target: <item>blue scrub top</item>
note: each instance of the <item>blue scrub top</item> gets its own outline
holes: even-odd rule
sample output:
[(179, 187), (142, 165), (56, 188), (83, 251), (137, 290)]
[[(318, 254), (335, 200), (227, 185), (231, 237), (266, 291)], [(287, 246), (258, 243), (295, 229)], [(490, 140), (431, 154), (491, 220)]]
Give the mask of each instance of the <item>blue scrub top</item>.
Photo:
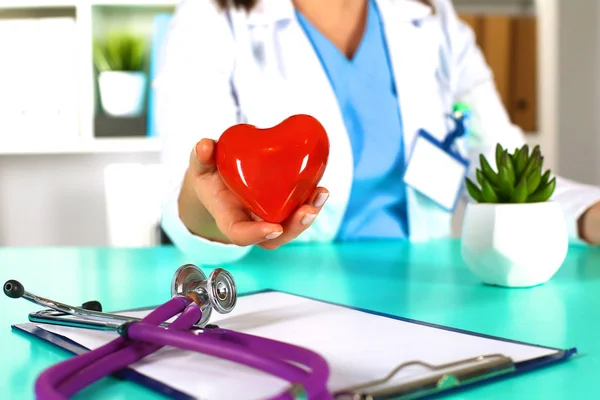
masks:
[(402, 123), (393, 73), (379, 12), (374, 1), (370, 0), (365, 33), (357, 50), (350, 60), (324, 36), (298, 11), (297, 17), (316, 51), (327, 74), (337, 99), (351, 143), (354, 161), (354, 178), (348, 205), (337, 238), (342, 241), (382, 238), (408, 238), (406, 192), (402, 177), (405, 162)]

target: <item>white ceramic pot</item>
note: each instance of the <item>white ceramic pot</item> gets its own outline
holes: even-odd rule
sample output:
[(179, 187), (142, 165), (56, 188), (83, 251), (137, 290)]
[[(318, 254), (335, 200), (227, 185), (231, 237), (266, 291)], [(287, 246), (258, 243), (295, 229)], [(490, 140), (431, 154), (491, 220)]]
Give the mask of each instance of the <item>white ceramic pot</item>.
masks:
[(117, 117), (135, 117), (139, 116), (143, 113), (146, 87), (146, 75), (142, 72), (107, 71), (99, 73), (99, 82), (100, 98), (103, 110), (109, 115)]
[(545, 283), (557, 272), (566, 257), (569, 239), (564, 214), (558, 204), (552, 201), (542, 203), (504, 204), (471, 203), (466, 207), (461, 237), (461, 248), (463, 260), (471, 271), (486, 284), (510, 287), (530, 287)]

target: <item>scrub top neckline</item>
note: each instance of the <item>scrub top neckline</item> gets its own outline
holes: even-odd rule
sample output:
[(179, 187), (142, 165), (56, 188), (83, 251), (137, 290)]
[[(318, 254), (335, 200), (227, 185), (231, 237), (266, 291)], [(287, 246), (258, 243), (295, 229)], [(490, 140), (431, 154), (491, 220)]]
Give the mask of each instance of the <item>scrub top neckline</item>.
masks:
[[(376, 16), (374, 8), (373, 0), (368, 0), (366, 14), (366, 22), (358, 45), (352, 56), (348, 57), (328, 38), (304, 16), (301, 12), (296, 9), (296, 14), (303, 24), (310, 27), (313, 35), (318, 35), (322, 46), (324, 44), (330, 48), (330, 54), (335, 54), (339, 64), (343, 64), (347, 67), (358, 67), (364, 57), (363, 54), (368, 43), (373, 40), (372, 36), (377, 34), (377, 27), (373, 25), (377, 24)], [(368, 63), (368, 59), (364, 61)]]

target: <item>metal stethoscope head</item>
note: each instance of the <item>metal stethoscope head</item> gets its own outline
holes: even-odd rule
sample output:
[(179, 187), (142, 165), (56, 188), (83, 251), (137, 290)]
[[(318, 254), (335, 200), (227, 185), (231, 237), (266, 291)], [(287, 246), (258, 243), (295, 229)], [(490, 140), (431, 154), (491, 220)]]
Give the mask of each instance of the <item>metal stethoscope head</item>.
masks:
[(222, 315), (231, 312), (237, 303), (237, 291), (235, 283), (231, 274), (223, 269), (217, 269), (213, 270), (207, 279), (205, 274), (196, 266), (191, 264), (187, 264), (180, 267), (176, 272), (173, 277), (171, 285), (171, 296), (184, 295), (192, 298), (200, 307), (202, 311), (202, 317), (198, 325), (204, 326), (208, 323), (213, 309)]
[[(202, 311), (201, 320), (194, 326), (202, 328), (207, 325), (213, 309), (222, 315), (231, 312), (237, 303), (237, 289), (231, 273), (219, 268), (212, 271), (208, 278), (197, 265), (187, 264), (178, 268), (173, 277), (170, 290), (172, 296), (185, 296), (191, 299)], [(35, 304), (49, 308), (29, 314), (29, 321), (34, 322), (101, 330), (116, 330), (125, 322), (139, 321), (139, 318), (102, 312), (101, 304), (96, 301), (89, 301), (78, 307), (41, 297), (26, 291), (21, 283), (15, 280), (9, 280), (4, 285), (3, 290), (5, 295), (12, 298), (23, 298)]]

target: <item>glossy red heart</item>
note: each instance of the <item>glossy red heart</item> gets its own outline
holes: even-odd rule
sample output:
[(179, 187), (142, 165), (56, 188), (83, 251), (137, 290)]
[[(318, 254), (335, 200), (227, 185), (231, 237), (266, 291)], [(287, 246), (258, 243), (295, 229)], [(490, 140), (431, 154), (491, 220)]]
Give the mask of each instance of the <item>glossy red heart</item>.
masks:
[(329, 140), (325, 129), (317, 119), (308, 115), (301, 114), (291, 116), (275, 126), (261, 129), (249, 124), (238, 124), (227, 129), (221, 136), (216, 145), (216, 165), (225, 184), (248, 209), (266, 221), (273, 223), (279, 223), (283, 221), (301, 205), (305, 203), (316, 187), (324, 174), (329, 154)]

